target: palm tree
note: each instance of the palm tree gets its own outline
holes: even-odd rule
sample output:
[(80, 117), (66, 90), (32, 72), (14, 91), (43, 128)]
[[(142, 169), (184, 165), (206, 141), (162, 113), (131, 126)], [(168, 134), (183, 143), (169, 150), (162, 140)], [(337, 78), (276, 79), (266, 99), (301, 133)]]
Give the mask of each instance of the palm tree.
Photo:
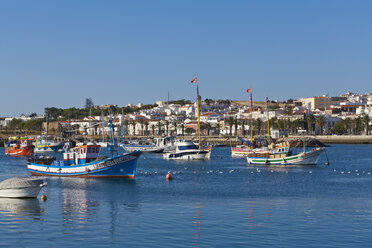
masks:
[(178, 123), (175, 121), (174, 121), (171, 123), (174, 128), (174, 134), (176, 134), (177, 136), (177, 131)]
[(143, 137), (144, 135), (144, 127), (145, 121), (142, 117), (140, 120), (142, 134)]
[(166, 131), (166, 135), (169, 135), (169, 121), (165, 121)]
[(237, 135), (238, 126), (239, 124), (236, 116), (234, 119), (234, 123), (235, 135)]
[(308, 130), (308, 119), (306, 114), (303, 114), (302, 123), (302, 129), (304, 130)]
[(344, 123), (344, 127), (346, 131), (346, 134), (351, 134), (350, 130), (351, 124), (351, 120), (350, 118), (346, 118), (343, 122)]
[(211, 125), (208, 121), (206, 124), (207, 133), (208, 137), (210, 135)]
[(325, 120), (324, 116), (318, 116), (316, 119), (316, 124), (319, 126), (320, 130), (320, 134), (323, 134), (323, 128), (325, 124), (326, 121)]
[(272, 117), (270, 120), (270, 127), (275, 128), (273, 129), (278, 129), (278, 118), (276, 117)]
[(131, 124), (133, 127), (133, 135), (136, 135), (136, 122), (134, 121), (132, 121)]
[(232, 128), (234, 124), (234, 118), (233, 117), (229, 117), (228, 121), (230, 128), (230, 135), (232, 135)]
[(315, 116), (312, 114), (308, 115), (308, 118), (307, 118), (309, 130), (308, 130), (310, 134), (313, 134), (313, 126), (315, 122)]
[(180, 126), (181, 126), (182, 134), (182, 136), (184, 136), (185, 128), (185, 126), (183, 122), (182, 122)]
[(361, 118), (362, 122), (364, 125), (364, 129), (365, 135), (368, 135), (369, 127), (370, 118), (369, 117), (367, 114), (364, 114)]
[(151, 126), (152, 132), (153, 137), (155, 134), (155, 126), (153, 123)]
[(125, 120), (124, 123), (125, 126), (129, 133), (129, 121), (127, 120)]
[(360, 134), (360, 133), (363, 129), (363, 125), (362, 120), (360, 116), (358, 116), (355, 120), (356, 130), (356, 134)]
[(146, 125), (145, 126), (146, 136), (148, 133), (148, 128), (149, 124), (146, 120), (144, 124)]
[(218, 135), (220, 135), (221, 124), (219, 123), (217, 123), (215, 127), (216, 127)]
[(255, 121), (256, 127), (258, 134), (259, 136), (261, 133), (262, 126), (262, 122), (259, 118)]
[(160, 121), (157, 123), (158, 135), (161, 135), (162, 133), (162, 129), (161, 131), (162, 125), (161, 121)]
[(240, 122), (242, 129), (242, 135), (245, 136), (246, 135), (245, 131), (245, 127), (247, 120), (245, 119), (241, 119)]

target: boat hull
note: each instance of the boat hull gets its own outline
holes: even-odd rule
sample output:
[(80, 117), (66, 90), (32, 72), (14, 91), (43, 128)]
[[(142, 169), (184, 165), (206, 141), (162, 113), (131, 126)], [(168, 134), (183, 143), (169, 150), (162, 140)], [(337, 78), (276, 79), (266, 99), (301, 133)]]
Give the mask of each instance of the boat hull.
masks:
[(162, 153), (164, 150), (164, 148), (150, 146), (146, 147), (148, 146), (122, 146), (127, 152), (131, 152), (140, 151), (144, 153)]
[(61, 149), (63, 148), (63, 144), (58, 144), (60, 145), (55, 145), (47, 146), (49, 145), (43, 146), (36, 146), (34, 149), (34, 153), (41, 153), (56, 152)]
[(269, 155), (271, 153), (267, 150), (259, 149), (253, 149), (236, 147), (231, 150), (232, 157), (241, 158), (252, 156), (256, 156), (265, 157)]
[(31, 148), (26, 148), (12, 149), (6, 148), (5, 153), (5, 155), (12, 156), (31, 156), (33, 153), (33, 147), (29, 147)]
[(283, 158), (271, 158), (251, 157), (247, 157), (247, 161), (249, 164), (260, 165), (312, 165), (316, 165), (322, 152), (324, 151), (324, 148), (314, 148), (314, 149), (308, 152), (303, 152), (296, 155), (288, 156), (287, 156)]
[(0, 197), (13, 198), (36, 198), (38, 195), (42, 187), (43, 186), (39, 186), (40, 187), (17, 188), (5, 189), (1, 189), (0, 192)]
[(90, 163), (85, 164), (61, 166), (53, 165), (45, 165), (28, 162), (28, 169), (32, 175), (52, 176), (63, 177), (106, 178), (135, 178), (136, 164), (139, 156), (142, 152), (134, 152), (109, 158), (99, 161), (94, 161)]
[(207, 152), (201, 151), (203, 152), (197, 153), (168, 153), (163, 155), (164, 158), (167, 159), (185, 160), (202, 160), (206, 159)]

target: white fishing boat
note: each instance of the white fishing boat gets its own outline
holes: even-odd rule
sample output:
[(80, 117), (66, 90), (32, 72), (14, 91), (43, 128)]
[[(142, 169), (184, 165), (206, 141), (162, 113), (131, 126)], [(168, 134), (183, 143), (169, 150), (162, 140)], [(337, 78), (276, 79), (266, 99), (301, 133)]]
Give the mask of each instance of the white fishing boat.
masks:
[(174, 151), (166, 153), (163, 154), (163, 158), (166, 159), (170, 159), (189, 160), (203, 160), (210, 157), (211, 150), (203, 149), (199, 149), (199, 148), (195, 143), (188, 141), (190, 142), (184, 141), (186, 142), (180, 142), (176, 144), (176, 148)]
[(125, 150), (128, 152), (131, 152), (140, 151), (144, 153), (162, 153), (164, 149), (163, 147), (159, 147), (154, 144), (147, 142), (140, 143), (138, 142), (133, 142), (129, 143), (121, 143), (120, 146)]
[[(197, 105), (198, 127), (198, 141), (199, 141), (197, 145), (195, 143), (188, 141), (190, 142), (184, 141), (186, 142), (177, 142), (176, 145), (176, 149), (163, 154), (163, 158), (166, 159), (190, 160), (199, 160), (210, 159), (213, 146), (210, 146), (205, 149), (202, 149), (201, 141), (200, 128), (200, 98), (198, 84), (197, 85), (196, 103)], [(192, 83), (197, 83), (198, 79), (194, 78), (191, 82)]]
[(155, 145), (158, 147), (163, 149), (163, 152), (170, 152), (176, 149), (176, 139), (172, 136), (166, 136), (168, 137), (156, 138), (155, 139)]
[(46, 184), (43, 180), (34, 178), (25, 178), (13, 177), (15, 178), (10, 178), (1, 182), (0, 183), (0, 197), (17, 198), (33, 198), (37, 197), (42, 187), (46, 186)]
[(291, 164), (298, 165), (316, 165), (318, 162), (319, 158), (321, 154), (325, 149), (324, 147), (318, 147), (316, 148), (312, 148), (311, 150), (307, 151), (303, 151), (296, 154), (287, 153), (277, 154), (273, 153), (266, 157), (247, 157), (247, 160), (248, 164), (259, 165), (293, 165)]

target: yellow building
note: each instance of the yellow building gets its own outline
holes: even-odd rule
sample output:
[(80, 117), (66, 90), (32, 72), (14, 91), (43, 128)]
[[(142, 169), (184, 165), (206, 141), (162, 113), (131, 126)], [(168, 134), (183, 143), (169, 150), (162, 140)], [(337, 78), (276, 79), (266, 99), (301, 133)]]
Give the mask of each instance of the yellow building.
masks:
[(297, 100), (300, 102), (301, 102), (304, 107), (310, 110), (317, 110), (315, 109), (324, 110), (330, 108), (331, 105), (333, 104), (330, 97), (322, 96), (318, 96), (320, 97), (301, 98)]

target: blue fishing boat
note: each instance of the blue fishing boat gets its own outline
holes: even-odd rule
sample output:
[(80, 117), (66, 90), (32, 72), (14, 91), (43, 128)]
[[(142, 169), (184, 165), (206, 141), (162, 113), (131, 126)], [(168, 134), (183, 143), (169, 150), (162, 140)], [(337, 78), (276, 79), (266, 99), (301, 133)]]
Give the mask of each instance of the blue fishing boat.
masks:
[(117, 149), (112, 124), (110, 120), (111, 132), (111, 142), (107, 149), (111, 152), (111, 157), (99, 157), (100, 146), (93, 143), (81, 144), (77, 144), (77, 146), (67, 151), (63, 155), (63, 160), (58, 160), (52, 157), (43, 156), (39, 157), (30, 157), (27, 164), (28, 169), (32, 175), (45, 176), (74, 177), (86, 177), (101, 178), (108, 177), (113, 178), (117, 177), (124, 178), (134, 178), (135, 176), (137, 160), (141, 153), (140, 151), (130, 152), (132, 153), (119, 154)]

